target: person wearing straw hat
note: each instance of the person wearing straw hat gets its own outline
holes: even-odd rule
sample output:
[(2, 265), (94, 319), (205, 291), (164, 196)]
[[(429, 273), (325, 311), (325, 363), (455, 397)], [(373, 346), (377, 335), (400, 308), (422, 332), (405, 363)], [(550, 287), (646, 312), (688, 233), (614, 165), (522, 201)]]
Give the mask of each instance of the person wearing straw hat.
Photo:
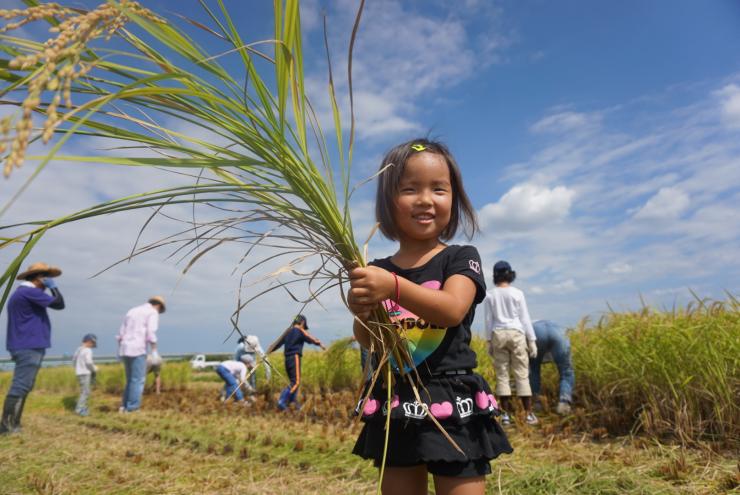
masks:
[(118, 412), (132, 412), (140, 409), (146, 376), (147, 343), (150, 347), (152, 354), (156, 354), (157, 348), (157, 340), (156, 333), (159, 321), (159, 315), (165, 312), (166, 306), (164, 298), (160, 296), (153, 296), (144, 304), (133, 308), (128, 311), (120, 328), (117, 337), (119, 345), (118, 354), (123, 362), (126, 376), (126, 384), (123, 392), (121, 406)]
[[(32, 263), (24, 272), (17, 275), (16, 279), (22, 281), (8, 301), (7, 308), (7, 333), (6, 346), (15, 364), (12, 382), (5, 399), (0, 426), (0, 434), (17, 433), (21, 431), (21, 418), (26, 398), (32, 389), (47, 348), (50, 347), (51, 326), (47, 308), (62, 310), (65, 306), (63, 297), (54, 280), (62, 273), (61, 269), (42, 262)], [(47, 295), (46, 288), (52, 293)]]
[(308, 333), (308, 325), (306, 317), (300, 313), (294, 319), (291, 325), (268, 349), (267, 355), (284, 345), (285, 368), (290, 381), (289, 385), (281, 392), (277, 406), (280, 411), (286, 410), (291, 403), (295, 403), (296, 410), (300, 408), (297, 399), (297, 395), (300, 384), (300, 377), (301, 363), (303, 347), (305, 343), (316, 345), (325, 350), (325, 348), (321, 341)]

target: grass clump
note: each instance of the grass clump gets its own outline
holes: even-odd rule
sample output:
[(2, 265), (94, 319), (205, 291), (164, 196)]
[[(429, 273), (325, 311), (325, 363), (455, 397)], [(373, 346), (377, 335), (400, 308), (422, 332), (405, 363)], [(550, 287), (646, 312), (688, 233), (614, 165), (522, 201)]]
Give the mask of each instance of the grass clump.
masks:
[(336, 391), (348, 389), (357, 389), (361, 381), (362, 370), (360, 363), (360, 350), (353, 343), (352, 338), (345, 338), (334, 341), (325, 352), (310, 351), (305, 353), (302, 365), (302, 385), (313, 391), (319, 390), (327, 390)]

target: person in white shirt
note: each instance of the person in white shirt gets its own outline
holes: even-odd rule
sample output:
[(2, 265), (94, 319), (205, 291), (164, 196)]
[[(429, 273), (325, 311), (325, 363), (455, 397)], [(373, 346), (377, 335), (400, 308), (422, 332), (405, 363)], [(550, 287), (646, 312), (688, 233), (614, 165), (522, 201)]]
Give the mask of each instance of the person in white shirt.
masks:
[[(234, 360), (243, 362), (247, 367), (250, 372), (257, 364), (257, 355), (265, 364), (265, 374), (268, 381), (271, 379), (271, 371), (270, 364), (261, 346), (257, 336), (253, 335), (248, 335), (245, 337), (240, 337), (238, 341), (238, 345), (235, 351)], [(256, 389), (256, 373), (252, 372), (248, 379), (248, 387), (255, 391)]]
[(244, 396), (241, 390), (241, 386), (246, 384), (247, 367), (242, 361), (227, 360), (222, 362), (216, 367), (215, 371), (225, 383), (224, 388), (225, 400), (232, 398), (238, 402), (244, 402)]
[(153, 296), (147, 303), (133, 308), (128, 311), (120, 328), (117, 338), (119, 344), (118, 353), (125, 367), (126, 383), (119, 412), (131, 412), (139, 409), (146, 379), (146, 363), (147, 343), (153, 353), (156, 353), (157, 345), (156, 333), (159, 321), (159, 315), (165, 312), (165, 300), (160, 296)]
[(516, 279), (516, 273), (507, 261), (499, 261), (494, 265), (493, 274), (495, 288), (489, 291), (484, 302), (485, 318), (485, 332), (488, 343), (488, 351), (493, 359), (496, 376), (496, 393), (500, 399), (502, 410), (501, 421), (503, 425), (511, 425), (511, 399), (510, 372), (513, 373), (517, 394), (520, 398), (527, 414), (526, 419), (527, 424), (536, 424), (538, 420), (532, 411), (531, 389), (529, 381), (529, 357), (535, 358), (537, 354), (536, 338), (528, 311), (525, 298), (522, 291), (510, 285)]
[(74, 411), (81, 416), (88, 416), (89, 412), (87, 404), (90, 393), (92, 377), (97, 371), (97, 367), (94, 363), (92, 349), (97, 346), (97, 337), (93, 334), (86, 334), (82, 340), (82, 344), (76, 351), (73, 357), (73, 363), (78, 382), (80, 386), (80, 394)]

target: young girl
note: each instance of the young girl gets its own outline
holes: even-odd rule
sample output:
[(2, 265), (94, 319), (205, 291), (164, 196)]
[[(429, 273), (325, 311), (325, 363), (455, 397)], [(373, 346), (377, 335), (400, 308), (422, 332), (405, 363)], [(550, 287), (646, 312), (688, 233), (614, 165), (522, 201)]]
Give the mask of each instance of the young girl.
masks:
[(511, 424), (510, 416), (511, 404), (510, 371), (514, 374), (517, 394), (520, 398), (527, 415), (525, 420), (529, 424), (537, 424), (538, 420), (532, 411), (531, 392), (529, 377), (529, 361), (528, 356), (534, 359), (537, 355), (536, 337), (531, 322), (523, 292), (510, 285), (516, 279), (516, 274), (507, 261), (499, 261), (494, 265), (493, 274), (495, 288), (489, 292), (484, 303), (485, 315), (485, 329), (489, 347), (489, 353), (493, 358), (496, 375), (496, 392), (500, 399), (503, 412), (501, 422), (505, 425)]
[[(386, 155), (380, 167), (390, 164), (380, 176), (377, 192), (376, 215), (382, 234), (399, 242), (399, 249), (392, 257), (372, 261), (368, 267), (353, 269), (350, 273), (349, 308), (364, 323), (380, 302), (406, 337), (420, 383), (414, 371), (403, 378), (397, 373), (390, 405), (383, 380), (378, 380), (361, 412), (365, 424), (353, 452), (381, 466), (384, 447), (386, 414), (392, 415), (385, 473), (382, 483), (383, 494), (426, 495), (428, 472), (433, 474), (436, 494), (481, 495), (485, 492), (485, 476), (491, 472), (489, 461), (502, 453), (511, 453), (512, 449), (502, 429), (493, 418), (496, 409), (489, 386), (483, 378), (472, 371), (476, 366), (476, 355), (469, 346), (475, 307), (486, 295), (477, 250), (470, 246), (446, 245), (463, 222), (471, 235), (477, 228), (474, 211), (463, 188), (460, 170), (445, 145), (424, 139), (418, 139), (397, 146)], [(370, 348), (372, 337), (361, 322), (354, 323), (355, 337), (362, 346)], [(433, 415), (463, 452), (458, 451), (431, 420), (428, 415)], [(422, 403), (417, 402), (410, 383), (413, 378), (416, 382)]]

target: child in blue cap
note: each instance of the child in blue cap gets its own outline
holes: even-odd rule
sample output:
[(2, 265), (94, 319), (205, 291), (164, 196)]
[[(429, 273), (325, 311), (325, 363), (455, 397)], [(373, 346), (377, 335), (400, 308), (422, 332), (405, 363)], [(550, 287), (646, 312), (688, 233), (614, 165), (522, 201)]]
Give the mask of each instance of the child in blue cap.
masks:
[(73, 363), (78, 382), (80, 386), (80, 394), (76, 405), (75, 412), (81, 416), (88, 416), (89, 413), (87, 404), (91, 389), (92, 376), (96, 373), (98, 368), (94, 363), (92, 349), (97, 346), (97, 338), (95, 334), (89, 333), (84, 336), (82, 340), (82, 344), (76, 351), (73, 357)]
[(291, 403), (295, 403), (296, 410), (300, 407), (297, 401), (297, 395), (300, 384), (300, 376), (302, 353), (304, 344), (307, 343), (318, 346), (322, 349), (325, 349), (320, 340), (308, 333), (308, 325), (306, 317), (300, 313), (294, 319), (291, 325), (268, 349), (268, 354), (276, 350), (284, 345), (285, 367), (290, 383), (281, 393), (278, 403), (278, 409), (281, 411), (286, 410)]

